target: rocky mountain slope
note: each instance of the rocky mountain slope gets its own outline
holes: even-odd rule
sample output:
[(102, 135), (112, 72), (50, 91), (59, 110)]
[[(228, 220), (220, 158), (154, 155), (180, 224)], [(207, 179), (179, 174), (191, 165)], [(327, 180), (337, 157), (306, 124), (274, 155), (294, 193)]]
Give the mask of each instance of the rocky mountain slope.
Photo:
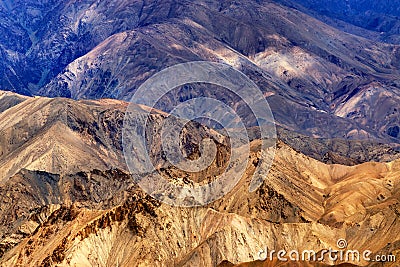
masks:
[[(153, 1), (118, 2), (85, 0), (68, 2), (36, 1), (3, 1), (0, 7), (3, 17), (2, 25), (11, 25), (2, 29), (5, 37), (2, 46), (1, 89), (17, 91), (26, 94), (39, 94), (52, 97), (61, 96), (82, 99), (115, 98), (129, 100), (136, 89), (154, 73), (177, 63), (198, 60), (222, 62), (234, 66), (250, 77), (266, 95), (279, 125), (287, 129), (304, 135), (325, 138), (376, 139), (386, 143), (399, 142), (398, 121), (400, 51), (398, 45), (383, 44), (342, 32), (298, 10), (281, 5), (274, 1), (175, 1), (171, 0)], [(325, 121), (335, 127), (319, 127)], [(15, 21), (16, 14), (22, 14), (19, 20)]]
[[(248, 181), (245, 177), (229, 195), (207, 207), (182, 209), (158, 203), (140, 191), (123, 172), (89, 172), (68, 176), (58, 176), (35, 172), (22, 172), (11, 178), (1, 189), (8, 193), (2, 195), (2, 215), (17, 226), (3, 233), (2, 249), (4, 254), (1, 261), (3, 266), (27, 265), (62, 266), (77, 264), (81, 266), (144, 266), (215, 266), (226, 260), (235, 264), (256, 260), (259, 250), (267, 247), (271, 249), (288, 248), (303, 250), (312, 248), (316, 251), (335, 246), (338, 237), (345, 238), (352, 249), (369, 249), (376, 253), (397, 253), (399, 246), (397, 233), (400, 227), (398, 217), (398, 185), (399, 163), (395, 162), (389, 164), (369, 163), (354, 167), (323, 164), (297, 153), (285, 145), (279, 145), (277, 158), (271, 171), (261, 188), (250, 194), (247, 189)], [(35, 190), (35, 185), (51, 187), (52, 190)], [(9, 204), (18, 215), (10, 214)], [(16, 183), (20, 184), (17, 190), (12, 190)], [(36, 192), (33, 196), (29, 188)]]
[[(370, 1), (336, 1), (326, 4), (327, 11), (308, 0), (223, 0), (149, 0), (131, 1), (61, 0), (0, 0), (0, 266), (296, 266), (397, 266), (400, 258), (400, 192), (400, 120), (400, 52), (396, 1), (383, 1), (380, 6), (369, 5)], [(263, 161), (261, 147), (255, 130), (248, 128), (251, 139), (250, 154), (241, 154), (234, 162), (249, 162), (238, 184), (222, 198), (205, 206), (190, 208), (173, 207), (151, 198), (134, 181), (138, 178), (128, 172), (123, 151), (123, 127), (125, 113), (132, 95), (145, 80), (162, 69), (183, 62), (204, 60), (228, 64), (241, 71), (257, 84), (271, 107), (276, 123), (278, 136), (275, 159), (269, 172), (261, 174), (263, 184), (252, 193), (249, 188), (256, 166)], [(155, 156), (151, 160), (163, 178), (180, 185), (201, 184), (213, 180), (226, 166), (232, 148), (223, 132), (191, 121), (180, 135), (181, 152), (192, 160), (201, 156), (200, 140), (206, 138), (217, 147), (216, 156), (207, 170), (196, 173), (180, 171), (167, 162), (161, 141), (150, 142), (149, 148)], [(160, 137), (160, 128), (166, 120), (170, 127), (179, 119), (165, 120), (173, 107), (186, 100), (198, 97), (214, 97), (227, 103), (251, 124), (252, 120), (237, 96), (220, 87), (203, 83), (194, 83), (178, 87), (164, 97), (150, 113), (150, 123), (145, 125), (141, 119), (133, 123), (136, 130), (153, 129), (152, 139)], [(326, 258), (320, 262), (298, 262), (258, 261), (262, 249), (313, 250), (320, 252), (325, 249), (336, 248), (338, 239), (346, 239), (348, 249), (371, 250), (373, 255), (396, 255), (397, 262), (334, 262)], [(144, 106), (135, 106), (139, 118), (151, 109)]]
[(103, 169), (113, 166), (123, 169), (123, 158), (121, 154), (121, 144), (116, 141), (122, 138), (117, 136), (121, 131), (126, 103), (110, 100), (76, 102), (66, 99), (30, 98), (4, 93), (0, 106), (5, 110), (0, 113), (0, 171), (1, 175), (0, 180), (6, 179), (22, 169), (39, 170), (54, 173), (68, 173), (89, 170), (94, 168)]
[[(299, 153), (279, 140), (273, 165), (259, 190), (249, 192), (250, 179), (259, 159), (259, 140), (252, 140), (250, 162), (245, 174), (234, 189), (221, 199), (204, 207), (190, 208), (172, 207), (157, 201), (146, 194), (136, 185), (120, 160), (120, 129), (118, 124), (126, 106), (125, 102), (112, 100), (92, 101), (75, 101), (66, 99), (29, 98), (3, 92), (5, 106), (0, 116), (3, 133), (15, 125), (8, 120), (13, 113), (20, 118), (19, 127), (9, 131), (8, 140), (15, 140), (3, 148), (3, 155), (13, 155), (8, 164), (1, 164), (2, 168), (18, 166), (16, 173), (2, 171), (0, 206), (0, 266), (150, 266), (217, 266), (225, 261), (237, 264), (257, 260), (258, 252), (266, 247), (277, 249), (283, 248), (320, 250), (335, 246), (338, 238), (345, 238), (352, 249), (370, 249), (375, 254), (398, 254), (400, 244), (397, 234), (399, 230), (399, 160), (388, 163), (366, 163), (354, 166), (328, 165)], [(196, 131), (201, 137), (203, 128), (191, 128), (191, 140), (196, 142)], [(168, 178), (176, 181), (185, 178), (185, 173), (177, 172)], [(46, 151), (56, 146), (59, 150), (56, 157), (48, 157)], [(156, 112), (154, 122), (161, 123), (164, 115)], [(17, 154), (11, 146), (24, 142), (28, 145), (20, 145)], [(62, 126), (63, 131), (50, 131), (54, 125)], [(44, 152), (35, 148), (36, 141), (45, 148)], [(27, 120), (20, 114), (30, 114), (36, 118)], [(28, 161), (21, 161), (24, 155), (30, 155)], [(23, 139), (27, 134), (39, 137)], [(333, 264), (327, 258), (325, 264)]]
[[(122, 133), (124, 117), (128, 102), (108, 99), (98, 100), (86, 100), (76, 101), (65, 98), (28, 97), (8, 92), (0, 91), (0, 149), (0, 168), (1, 172), (0, 181), (12, 176), (22, 169), (45, 171), (56, 174), (71, 173), (82, 171), (89, 171), (93, 169), (106, 170), (112, 167), (126, 170), (122, 150)], [(291, 132), (282, 128), (278, 128), (278, 138), (300, 152), (321, 161), (346, 165), (352, 165), (372, 161), (392, 161), (398, 158), (400, 153), (398, 145), (381, 143), (370, 141), (313, 138)], [(195, 138), (192, 134), (191, 139)]]
[(400, 25), (400, 2), (387, 0), (377, 2), (369, 0), (358, 1), (354, 0), (346, 0), (331, 2), (323, 2), (311, 0), (297, 0), (293, 1), (281, 0), (280, 2), (290, 6), (295, 7), (303, 12), (310, 14), (317, 17), (323, 21), (342, 30), (376, 40), (397, 44), (400, 44), (400, 37), (399, 33)]

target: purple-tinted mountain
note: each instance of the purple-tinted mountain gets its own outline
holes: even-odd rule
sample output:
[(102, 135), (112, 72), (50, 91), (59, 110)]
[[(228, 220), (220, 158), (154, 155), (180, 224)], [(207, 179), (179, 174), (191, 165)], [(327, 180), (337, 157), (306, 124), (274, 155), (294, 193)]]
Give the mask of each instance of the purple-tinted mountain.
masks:
[[(207, 60), (229, 64), (242, 71), (257, 83), (269, 102), (278, 125), (288, 130), (319, 138), (370, 139), (385, 143), (399, 143), (399, 128), (400, 46), (381, 43), (344, 32), (319, 20), (314, 7), (302, 2), (307, 8), (292, 7), (271, 0), (225, 1), (206, 0), (188, 1), (163, 0), (141, 1), (64, 1), (60, 1), (2, 1), (0, 7), (1, 44), (0, 89), (14, 91), (24, 94), (37, 94), (53, 97), (60, 96), (78, 99), (112, 98), (129, 100), (135, 91), (147, 78), (166, 67), (179, 63), (197, 60)], [(390, 10), (389, 18), (397, 12), (396, 5), (391, 9), (387, 0), (376, 12), (381, 15)], [(362, 14), (365, 6), (349, 2), (353, 13)], [(182, 89), (177, 98), (187, 99), (188, 92)], [(340, 9), (340, 1), (335, 5), (328, 5), (330, 9)]]
[[(317, 16), (325, 22), (349, 32), (361, 35), (365, 37), (396, 44), (400, 44), (400, 1), (396, 0), (384, 0), (380, 1), (370, 0), (348, 0), (330, 1), (308, 0), (278, 0), (289, 6), (295, 7), (302, 11), (312, 15)], [(351, 28), (351, 25), (356, 26)]]

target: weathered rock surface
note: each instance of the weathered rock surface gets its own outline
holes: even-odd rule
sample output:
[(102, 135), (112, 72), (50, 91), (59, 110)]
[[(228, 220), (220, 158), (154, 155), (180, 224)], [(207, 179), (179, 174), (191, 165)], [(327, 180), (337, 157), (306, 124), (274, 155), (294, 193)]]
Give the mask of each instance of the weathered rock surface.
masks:
[[(1, 48), (0, 89), (16, 91), (25, 94), (40, 94), (51, 97), (60, 96), (81, 99), (115, 98), (129, 100), (135, 90), (149, 77), (158, 71), (174, 64), (196, 60), (223, 62), (239, 69), (257, 83), (269, 101), (277, 121), (284, 128), (309, 136), (324, 138), (369, 139), (386, 143), (399, 142), (399, 124), (397, 120), (400, 102), (398, 97), (400, 50), (398, 45), (387, 44), (345, 33), (303, 13), (313, 9), (313, 1), (298, 1), (305, 5), (307, 10), (280, 5), (275, 1), (177, 1), (173, 0), (153, 1), (119, 1), (117, 5), (112, 1), (1, 1), (0, 10), (3, 41)], [(358, 21), (364, 10), (375, 6), (366, 1), (349, 1), (347, 12), (361, 15), (353, 19)], [(371, 23), (383, 13), (397, 14), (398, 9), (389, 1), (385, 1), (370, 17)], [(336, 11), (348, 2), (341, 1), (326, 5), (328, 11)], [(398, 20), (394, 23), (377, 21), (376, 30), (392, 25), (395, 32)]]
[[(349, 248), (361, 250), (369, 249), (376, 253), (397, 253), (400, 243), (397, 234), (399, 230), (399, 178), (400, 166), (398, 161), (390, 163), (368, 163), (351, 167), (336, 165), (326, 165), (297, 153), (285, 145), (279, 144), (275, 162), (263, 185), (256, 192), (248, 193), (249, 177), (244, 177), (233, 191), (222, 199), (206, 207), (182, 209), (158, 203), (145, 195), (131, 181), (129, 176), (120, 171), (83, 173), (65, 177), (33, 172), (23, 172), (13, 177), (2, 188), (8, 195), (2, 194), (2, 216), (8, 214), (7, 219), (20, 227), (3, 231), (2, 247), (4, 254), (1, 261), (4, 266), (26, 265), (97, 266), (207, 266), (216, 266), (225, 260), (237, 264), (256, 260), (259, 250), (264, 248), (275, 249), (286, 248), (302, 250), (311, 249), (318, 251), (331, 247), (335, 248), (338, 238), (346, 238)], [(51, 186), (51, 190), (42, 191), (35, 189), (34, 184)], [(14, 208), (21, 215), (13, 217), (6, 203)], [(43, 179), (36, 183), (31, 179)], [(21, 184), (21, 179), (30, 181)], [(30, 187), (36, 194), (29, 193)]]

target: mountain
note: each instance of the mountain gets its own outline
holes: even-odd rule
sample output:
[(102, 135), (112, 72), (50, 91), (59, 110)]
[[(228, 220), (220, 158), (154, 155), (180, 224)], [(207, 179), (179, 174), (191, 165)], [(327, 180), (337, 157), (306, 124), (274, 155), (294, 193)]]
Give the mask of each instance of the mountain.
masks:
[(116, 142), (121, 131), (126, 104), (112, 100), (87, 101), (78, 103), (67, 99), (30, 98), (4, 92), (0, 105), (4, 111), (0, 114), (0, 166), (1, 180), (11, 177), (22, 169), (38, 170), (54, 173), (66, 173), (82, 171), (93, 168), (104, 169), (113, 166), (123, 168), (123, 160), (121, 144)]
[[(51, 97), (60, 96), (78, 99), (116, 98), (129, 101), (135, 91), (147, 78), (166, 67), (182, 62), (203, 60), (221, 62), (229, 64), (242, 71), (254, 81), (266, 95), (278, 124), (287, 129), (304, 135), (324, 138), (373, 139), (378, 142), (399, 143), (398, 118), (400, 51), (398, 45), (379, 43), (340, 31), (296, 9), (281, 5), (274, 1), (191, 1), (122, 1), (117, 4), (106, 1), (63, 1), (55, 3), (46, 1), (32, 2), (28, 1), (14, 2), (4, 1), (0, 11), (3, 15), (3, 25), (13, 25), (3, 29), (3, 36), (14, 36), (3, 41), (3, 76), (0, 89), (11, 90), (25, 94), (38, 94)], [(327, 121), (334, 127), (319, 127), (320, 123)], [(15, 14), (21, 14), (19, 21), (14, 21)], [(26, 21), (35, 22), (28, 25)]]
[[(129, 103), (122, 101), (109, 99), (76, 101), (64, 98), (28, 97), (9, 92), (0, 91), (0, 160), (1, 180), (9, 178), (22, 169), (37, 170), (57, 174), (71, 173), (95, 169), (104, 170), (114, 167), (127, 171), (122, 150), (123, 144), (122, 135), (125, 113)], [(392, 161), (399, 158), (399, 146), (371, 141), (313, 138), (291, 132), (282, 128), (278, 128), (278, 138), (300, 152), (321, 161), (346, 165), (353, 165), (373, 161)], [(192, 142), (198, 142), (202, 138), (191, 135)], [(194, 125), (195, 129), (189, 130), (189, 132), (200, 131)], [(154, 115), (163, 117), (162, 112), (158, 111), (160, 115)]]
[(400, 37), (399, 33), (400, 25), (400, 14), (399, 1), (393, 1), (387, 0), (381, 1), (365, 0), (361, 1), (357, 0), (345, 0), (325, 2), (310, 0), (300, 0), (290, 1), (282, 0), (281, 3), (298, 9), (306, 13), (317, 17), (323, 21), (342, 30), (368, 38), (383, 42), (398, 44), (400, 43)]
[[(173, 207), (155, 200), (140, 189), (120, 158), (121, 154), (121, 119), (128, 103), (115, 100), (85, 100), (77, 101), (61, 98), (26, 97), (4, 92), (0, 104), (6, 105), (0, 116), (3, 134), (8, 133), (9, 148), (3, 140), (3, 158), (9, 159), (8, 164), (1, 164), (3, 174), (0, 185), (0, 216), (1, 220), (0, 261), (2, 266), (70, 266), (76, 264), (83, 266), (204, 266), (216, 266), (225, 261), (236, 264), (257, 260), (259, 250), (266, 248), (312, 249), (316, 251), (335, 246), (338, 238), (345, 238), (350, 249), (371, 249), (374, 254), (397, 255), (400, 248), (397, 234), (400, 226), (398, 218), (400, 161), (396, 160), (389, 163), (365, 163), (353, 166), (328, 165), (302, 154), (278, 140), (274, 163), (260, 188), (249, 193), (250, 180), (260, 158), (258, 150), (260, 141), (256, 139), (251, 142), (250, 162), (244, 175), (235, 188), (222, 198), (206, 206), (191, 208)], [(196, 182), (196, 176), (189, 176), (161, 163), (160, 171), (174, 182), (185, 181), (185, 176)], [(190, 144), (199, 142), (198, 137), (204, 138), (205, 128), (192, 125), (184, 139)], [(155, 110), (152, 115), (154, 127), (162, 126), (166, 115)], [(8, 166), (17, 166), (15, 173), (3, 171)], [(211, 165), (211, 174), (218, 171), (218, 165)], [(323, 140), (310, 140), (310, 144), (323, 144)], [(369, 144), (373, 151), (386, 151)], [(219, 147), (224, 158), (223, 142)], [(30, 155), (28, 161), (21, 161), (26, 155)], [(145, 111), (145, 107), (139, 107), (138, 112)], [(153, 143), (153, 149), (158, 149), (158, 144)], [(184, 147), (189, 151), (193, 148), (189, 145)], [(357, 155), (355, 145), (351, 149)], [(30, 114), (29, 119), (22, 114)]]
[(14, 176), (1, 186), (2, 194), (2, 215), (12, 227), (8, 228), (1, 245), (4, 254), (1, 261), (3, 266), (28, 265), (42, 265), (47, 266), (80, 264), (86, 266), (182, 266), (215, 266), (226, 260), (236, 263), (256, 260), (259, 249), (265, 247), (276, 249), (287, 247), (299, 249), (313, 249), (317, 251), (335, 246), (337, 237), (345, 237), (352, 249), (370, 249), (375, 253), (398, 253), (399, 245), (396, 234), (399, 230), (398, 217), (398, 161), (390, 164), (369, 163), (355, 167), (348, 167), (323, 164), (297, 153), (285, 145), (280, 145), (274, 166), (260, 189), (252, 193), (247, 190), (248, 179), (244, 178), (235, 189), (221, 200), (206, 207), (186, 209), (178, 208), (159, 203), (143, 193), (123, 171), (94, 171), (65, 176), (54, 175), (42, 172), (24, 171)]
[[(400, 254), (400, 180), (400, 93), (400, 55), (397, 1), (341, 0), (329, 2), (306, 0), (198, 0), (194, 1), (160, 0), (119, 1), (71, 0), (0, 0), (0, 266), (327, 266), (398, 266)], [(240, 71), (259, 87), (262, 95), (257, 101), (267, 101), (273, 113), (277, 135), (262, 139), (249, 103), (220, 85), (197, 82), (176, 87), (160, 98), (154, 107), (129, 103), (132, 96), (145, 81), (167, 67), (195, 60), (222, 63)], [(215, 98), (229, 106), (244, 123), (247, 136), (241, 136), (237, 144), (218, 120), (184, 120), (176, 115), (175, 107), (197, 98)], [(346, 260), (334, 261), (326, 257), (320, 261), (281, 262), (277, 259), (261, 261), (259, 253), (268, 250), (313, 250), (320, 255), (328, 248), (336, 248), (362, 251), (371, 250), (371, 256), (395, 256), (397, 260), (385, 262)], [(200, 199), (183, 194), (176, 196), (170, 186), (161, 187), (154, 178), (158, 175), (172, 185), (190, 188), (214, 182), (217, 191), (203, 190)], [(127, 155), (143, 148), (147, 150), (153, 168), (149, 169), (140, 151), (134, 159), (140, 174), (133, 171)], [(189, 161), (201, 166), (201, 158), (215, 152), (206, 169), (196, 171), (179, 168)], [(232, 189), (217, 180), (222, 173), (232, 182), (242, 166), (244, 171)], [(184, 157), (171, 162), (167, 149), (175, 144)], [(144, 143), (135, 139), (127, 146), (125, 133), (130, 131), (144, 137)], [(187, 207), (168, 205), (160, 200), (182, 199)], [(174, 129), (184, 124), (177, 138), (165, 134), (165, 129)], [(269, 160), (273, 160), (269, 169), (257, 169)], [(243, 137), (248, 137), (249, 149), (245, 151)], [(221, 197), (211, 202), (214, 192)], [(261, 185), (253, 191), (254, 180)]]

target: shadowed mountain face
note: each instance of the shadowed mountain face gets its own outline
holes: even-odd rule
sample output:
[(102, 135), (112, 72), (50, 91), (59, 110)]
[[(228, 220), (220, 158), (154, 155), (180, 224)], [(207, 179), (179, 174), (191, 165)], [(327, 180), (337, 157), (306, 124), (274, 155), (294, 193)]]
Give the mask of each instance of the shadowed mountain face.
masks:
[(298, 8), (302, 11), (313, 15), (317, 15), (320, 19), (340, 29), (366, 37), (382, 41), (396, 44), (400, 44), (400, 2), (397, 0), (385, 0), (381, 1), (365, 0), (350, 0), (328, 1), (302, 0), (296, 0), (292, 1), (280, 0), (281, 3)]
[[(171, 0), (153, 1), (102, 1), (31, 1), (3, 1), (0, 10), (2, 14), (3, 36), (1, 49), (0, 89), (11, 90), (26, 94), (39, 94), (52, 97), (59, 96), (81, 99), (113, 98), (129, 100), (134, 92), (147, 78), (166, 67), (179, 63), (196, 60), (205, 60), (227, 63), (242, 71), (254, 81), (266, 95), (278, 124), (284, 128), (304, 135), (324, 138), (373, 139), (386, 143), (399, 142), (399, 78), (400, 50), (399, 46), (379, 43), (341, 32), (295, 9), (280, 5), (273, 1), (175, 1)], [(183, 89), (182, 100), (187, 98)], [(321, 127), (324, 122), (330, 123)]]

